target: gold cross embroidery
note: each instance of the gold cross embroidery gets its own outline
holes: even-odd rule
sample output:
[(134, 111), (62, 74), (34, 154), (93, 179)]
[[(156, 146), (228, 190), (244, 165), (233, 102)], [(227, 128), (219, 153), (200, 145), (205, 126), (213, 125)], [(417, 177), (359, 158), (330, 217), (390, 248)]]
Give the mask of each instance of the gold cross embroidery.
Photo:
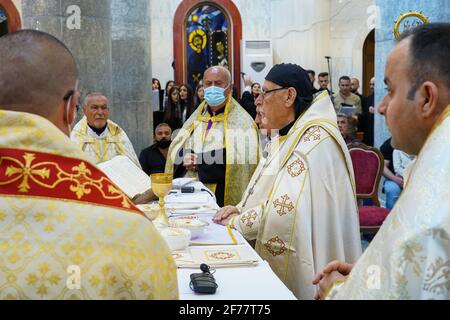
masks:
[[(274, 203), (275, 208), (280, 207), (280, 209), (276, 212), (281, 216), (285, 215), (291, 212), (294, 208), (294, 206), (290, 199), (288, 195), (285, 195), (281, 197), (281, 202), (280, 199), (277, 199)], [(285, 212), (285, 209), (289, 210), (287, 211), (289, 212)]]
[(34, 169), (31, 165), (35, 158), (35, 154), (26, 153), (23, 157), (25, 160), (25, 164), (17, 162), (20, 167), (16, 167), (10, 166), (6, 169), (5, 176), (9, 177), (16, 174), (20, 174), (20, 178), (24, 177), (19, 187), (19, 192), (23, 193), (27, 193), (31, 188), (29, 184), (29, 178), (33, 179), (33, 175), (40, 176), (42, 179), (49, 178), (50, 174), (50, 170), (46, 168), (38, 170)]
[(253, 210), (248, 213), (249, 214), (244, 214), (241, 218), (241, 222), (247, 226), (247, 227), (251, 228), (256, 220), (257, 216), (257, 215), (256, 211)]
[(312, 141), (316, 141), (320, 140), (320, 128), (317, 126), (310, 128), (305, 134), (304, 141), (307, 142)]

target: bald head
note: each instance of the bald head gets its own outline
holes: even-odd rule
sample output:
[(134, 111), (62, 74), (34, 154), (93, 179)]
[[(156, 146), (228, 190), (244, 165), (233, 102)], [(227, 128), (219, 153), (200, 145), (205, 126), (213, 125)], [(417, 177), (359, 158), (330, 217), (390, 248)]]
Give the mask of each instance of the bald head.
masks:
[(56, 38), (48, 34), (33, 30), (24, 30), (0, 37), (0, 56), (2, 61), (0, 65), (0, 108), (13, 111), (33, 113), (50, 119), (57, 113), (60, 106), (67, 103), (64, 99), (69, 100), (70, 93), (75, 89), (77, 74), (77, 68), (74, 58), (68, 48)]
[(220, 66), (214, 66), (207, 69), (204, 74), (204, 78), (208, 75), (212, 74), (217, 75), (224, 75), (226, 78), (228, 82), (227, 85), (230, 85), (232, 81), (232, 77), (230, 72), (227, 68)]

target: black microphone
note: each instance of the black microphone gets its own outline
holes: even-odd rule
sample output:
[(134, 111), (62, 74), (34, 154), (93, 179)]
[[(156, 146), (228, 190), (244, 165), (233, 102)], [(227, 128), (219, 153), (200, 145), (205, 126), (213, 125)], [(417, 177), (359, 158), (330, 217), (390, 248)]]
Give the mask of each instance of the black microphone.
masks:
[(331, 59), (333, 57), (329, 56), (325, 56), (326, 59)]
[(205, 264), (201, 264), (200, 266), (200, 270), (204, 273), (210, 273), (210, 268), (209, 266)]
[(269, 155), (268, 151), (264, 151), (263, 154), (263, 158), (266, 159), (267, 159)]

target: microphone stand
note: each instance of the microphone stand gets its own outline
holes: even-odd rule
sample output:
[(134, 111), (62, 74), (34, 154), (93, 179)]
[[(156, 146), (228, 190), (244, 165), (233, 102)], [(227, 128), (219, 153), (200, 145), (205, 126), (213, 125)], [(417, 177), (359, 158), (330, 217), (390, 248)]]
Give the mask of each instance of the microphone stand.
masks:
[(331, 89), (330, 88), (331, 93), (333, 93), (332, 78), (332, 69), (330, 60), (333, 59), (329, 56), (325, 56), (325, 57), (327, 60), (328, 68), (330, 83), (330, 87)]

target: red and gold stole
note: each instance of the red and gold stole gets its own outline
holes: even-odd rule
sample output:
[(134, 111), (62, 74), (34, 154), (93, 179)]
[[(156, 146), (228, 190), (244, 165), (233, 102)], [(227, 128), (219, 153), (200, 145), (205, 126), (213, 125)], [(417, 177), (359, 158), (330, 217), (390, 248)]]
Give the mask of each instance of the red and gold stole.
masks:
[(40, 152), (5, 148), (0, 148), (0, 195), (20, 197), (31, 197), (55, 199), (79, 202), (111, 207), (127, 210), (139, 214), (143, 214), (122, 191), (102, 172), (88, 162), (78, 159)]

